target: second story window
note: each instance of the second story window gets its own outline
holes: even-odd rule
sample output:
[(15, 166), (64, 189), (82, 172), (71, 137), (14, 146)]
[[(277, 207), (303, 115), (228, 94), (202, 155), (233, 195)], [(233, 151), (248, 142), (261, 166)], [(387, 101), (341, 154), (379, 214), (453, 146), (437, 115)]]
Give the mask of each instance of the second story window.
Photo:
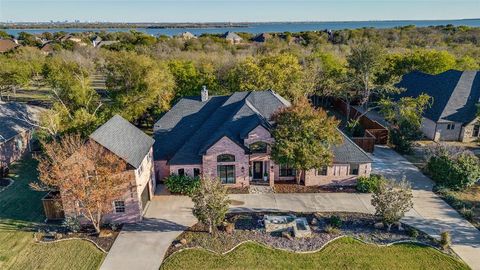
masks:
[(251, 144), (250, 144), (249, 148), (252, 154), (253, 153), (266, 153), (267, 151), (267, 143), (263, 142), (256, 142)]
[(235, 160), (235, 156), (230, 154), (222, 154), (217, 156), (217, 162), (234, 162)]

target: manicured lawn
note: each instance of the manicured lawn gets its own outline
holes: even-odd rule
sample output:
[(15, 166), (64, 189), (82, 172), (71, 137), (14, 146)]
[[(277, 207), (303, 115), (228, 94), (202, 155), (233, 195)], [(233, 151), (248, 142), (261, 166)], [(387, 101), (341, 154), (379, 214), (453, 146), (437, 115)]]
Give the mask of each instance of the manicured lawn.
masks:
[(465, 264), (432, 248), (419, 246), (411, 244), (401, 244), (388, 247), (379, 247), (374, 245), (364, 244), (351, 238), (342, 238), (335, 241), (319, 252), (307, 254), (299, 254), (278, 250), (271, 249), (255, 243), (245, 243), (226, 255), (218, 255), (205, 250), (192, 249), (174, 254), (166, 260), (160, 269), (166, 270), (175, 269), (299, 269), (470, 269)]
[(13, 170), (11, 177), (15, 182), (0, 194), (0, 269), (97, 269), (102, 261), (105, 255), (92, 244), (82, 240), (73, 240), (50, 244), (41, 244), (35, 243), (32, 230), (37, 223), (43, 222), (44, 216), (41, 201), (40, 201), (44, 193), (31, 190), (29, 186), (29, 182), (37, 180), (36, 167), (36, 162), (31, 159), (27, 159), (17, 164)]

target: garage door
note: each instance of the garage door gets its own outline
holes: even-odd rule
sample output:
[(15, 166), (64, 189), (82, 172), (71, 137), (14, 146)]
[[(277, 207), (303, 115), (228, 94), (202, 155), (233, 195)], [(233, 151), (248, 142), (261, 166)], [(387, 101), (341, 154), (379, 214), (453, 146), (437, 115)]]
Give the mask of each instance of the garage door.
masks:
[(147, 202), (150, 201), (150, 188), (148, 182), (147, 184), (141, 195), (142, 209), (145, 209)]

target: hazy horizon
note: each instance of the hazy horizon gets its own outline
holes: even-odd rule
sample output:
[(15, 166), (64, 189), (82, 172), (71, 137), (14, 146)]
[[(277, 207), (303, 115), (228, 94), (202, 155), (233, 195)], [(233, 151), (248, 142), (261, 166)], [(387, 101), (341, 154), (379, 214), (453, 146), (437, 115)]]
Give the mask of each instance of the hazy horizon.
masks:
[(439, 20), (459, 20), (478, 19), (480, 12), (480, 0), (475, 0), (448, 1), (444, 0), (343, 0), (299, 0), (295, 1), (277, 0), (229, 0), (144, 0), (140, 1), (126, 0), (117, 1), (111, 0), (51, 0), (47, 1), (35, 0), (0, 0), (0, 22), (28, 22), (73, 21), (78, 20), (83, 22), (142, 23), (179, 23), (236, 22), (339, 22), (372, 21), (399, 21), (420, 20), (424, 21)]

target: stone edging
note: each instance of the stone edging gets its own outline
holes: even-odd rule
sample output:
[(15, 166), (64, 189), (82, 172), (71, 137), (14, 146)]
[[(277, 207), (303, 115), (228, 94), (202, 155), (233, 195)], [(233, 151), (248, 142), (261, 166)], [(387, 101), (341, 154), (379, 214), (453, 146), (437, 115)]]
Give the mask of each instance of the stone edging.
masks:
[(231, 252), (240, 246), (246, 243), (253, 243), (261, 245), (269, 249), (275, 250), (279, 250), (299, 254), (309, 254), (318, 252), (322, 250), (329, 244), (332, 242), (345, 237), (349, 237), (368, 245), (374, 245), (380, 247), (388, 247), (396, 244), (409, 243), (430, 247), (444, 254), (447, 254), (435, 246), (414, 240), (402, 240), (396, 241), (386, 244), (379, 244), (368, 242), (353, 236), (345, 235), (341, 235), (331, 239), (325, 243), (319, 248), (315, 250), (309, 251), (294, 251), (287, 249), (273, 247), (263, 243), (253, 240), (249, 240), (243, 241), (236, 245), (232, 248), (224, 252), (217, 252), (210, 249), (198, 246), (194, 247), (190, 247), (184, 248), (174, 252), (167, 257), (162, 263), (162, 264), (169, 260), (171, 256), (178, 253), (183, 251), (196, 249), (199, 250), (205, 250), (212, 253), (216, 254), (225, 255)]
[(14, 182), (14, 180), (10, 178), (2, 178), (10, 181), (10, 183), (8, 185), (1, 188), (0, 187), (0, 192), (2, 192), (12, 185)]
[[(48, 244), (55, 243), (72, 240), (82, 240), (90, 242), (96, 246), (100, 251), (106, 254), (109, 253), (102, 248), (96, 243), (90, 239), (86, 238), (71, 237), (73, 238), (68, 238), (56, 240), (50, 241), (46, 242), (48, 241), (37, 240), (37, 243), (44, 244)], [(36, 232), (34, 235), (34, 236), (36, 240)]]

